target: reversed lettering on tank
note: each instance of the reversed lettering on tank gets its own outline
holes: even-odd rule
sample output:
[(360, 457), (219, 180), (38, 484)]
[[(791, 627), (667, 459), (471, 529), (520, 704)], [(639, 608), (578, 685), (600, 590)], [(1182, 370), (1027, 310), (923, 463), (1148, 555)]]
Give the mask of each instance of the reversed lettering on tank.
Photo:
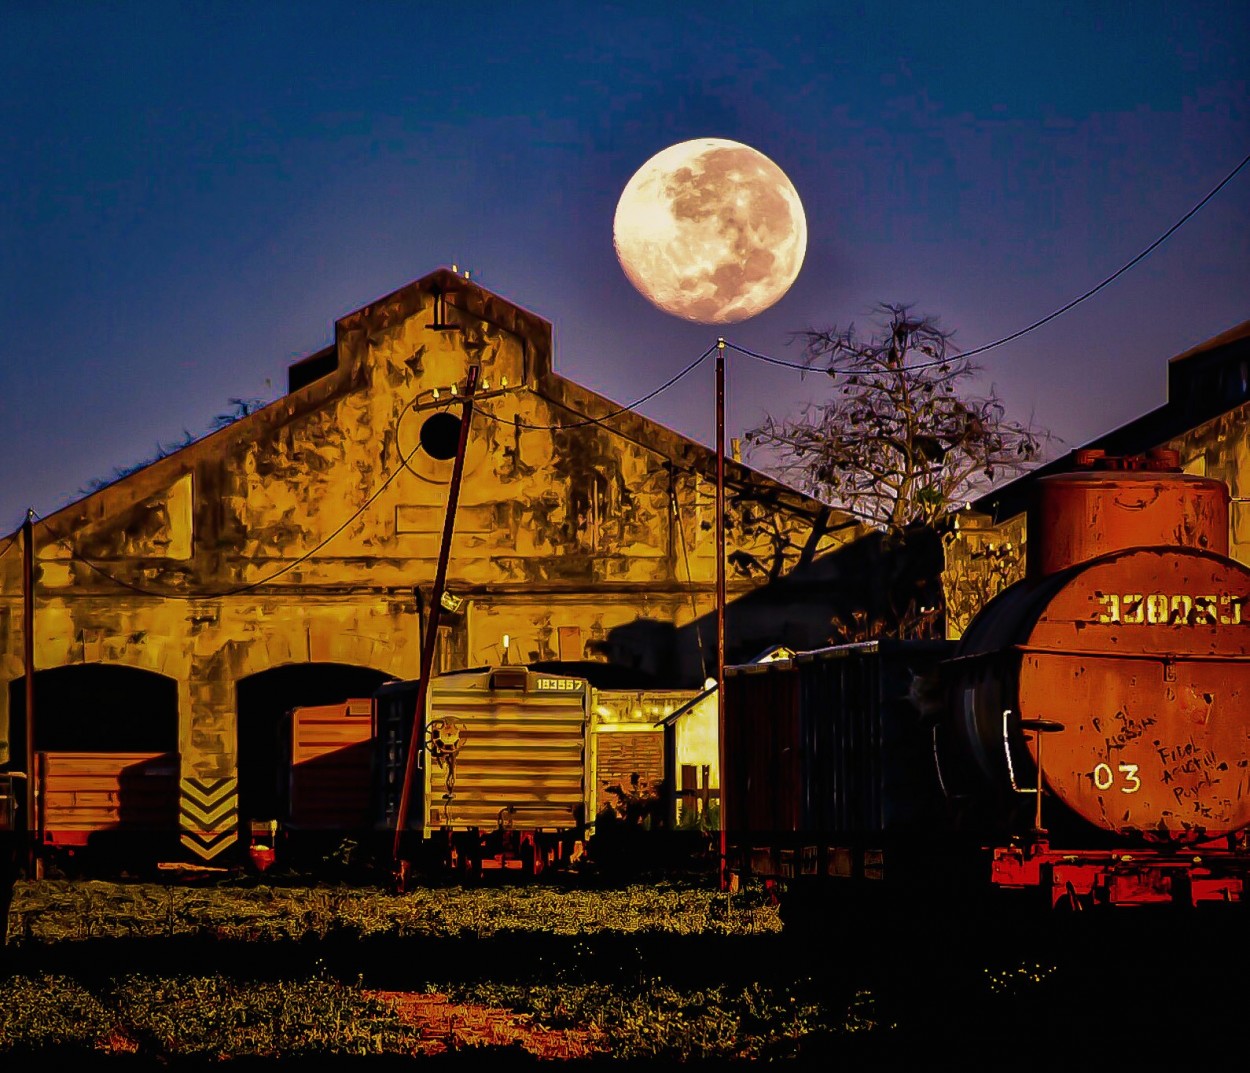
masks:
[(1244, 598), (1234, 594), (1205, 594), (1201, 595), (1154, 593), (1121, 594), (1107, 593), (1097, 595), (1101, 610), (1096, 618), (1098, 622), (1104, 624), (1191, 625), (1238, 625), (1243, 623), (1242, 607)]

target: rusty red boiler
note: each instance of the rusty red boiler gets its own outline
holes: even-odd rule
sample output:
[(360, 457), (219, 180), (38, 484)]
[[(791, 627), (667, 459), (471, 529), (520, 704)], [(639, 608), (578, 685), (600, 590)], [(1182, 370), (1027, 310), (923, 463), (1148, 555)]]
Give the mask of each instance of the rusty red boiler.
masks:
[(1039, 479), (1028, 519), (1026, 582), (1006, 590), (977, 617), (959, 644), (952, 666), (951, 715), (936, 753), (949, 772), (978, 775), (1002, 796), (1031, 792), (1040, 767), (1050, 817), (1037, 817), (1039, 830), (1061, 821), (1063, 809), (1119, 839), (1196, 846), (1232, 835), (1250, 824), (1250, 569), (1227, 556), (1229, 492), (1222, 482), (1180, 472), (1176, 452), (1157, 450), (1143, 456), (1113, 459), (1094, 451), (1078, 452), (1076, 471)]

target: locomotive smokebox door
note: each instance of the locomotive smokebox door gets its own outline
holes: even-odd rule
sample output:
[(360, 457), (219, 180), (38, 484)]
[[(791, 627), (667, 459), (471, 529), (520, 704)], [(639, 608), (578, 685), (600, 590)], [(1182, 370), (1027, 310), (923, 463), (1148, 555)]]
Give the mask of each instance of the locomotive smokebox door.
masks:
[(1187, 548), (1148, 548), (1113, 553), (1057, 573), (1033, 587), (1022, 586), (989, 605), (962, 640), (952, 695), (961, 701), (950, 729), (986, 786), (1015, 789), (1035, 785), (1038, 736), (1023, 734), (1020, 722), (1042, 719), (1063, 723), (1065, 730), (1045, 736), (1044, 787), (1079, 818), (1109, 833), (1150, 842), (1198, 844), (1225, 837), (1250, 824), (1250, 741), (1243, 722), (1250, 703), (1250, 569), (1231, 559)]
[(1046, 783), (1069, 807), (1096, 826), (1157, 841), (1195, 843), (1222, 837), (1250, 823), (1250, 739), (1244, 731), (1244, 714), (1250, 704), (1250, 623), (1243, 622), (1243, 608), (1250, 609), (1250, 571), (1234, 561), (1198, 551), (1147, 549), (1114, 554), (1078, 568), (1040, 611), (1023, 646), (1018, 702), (1022, 717), (1053, 717), (1068, 724), (1065, 732), (1047, 736), (1045, 766)]

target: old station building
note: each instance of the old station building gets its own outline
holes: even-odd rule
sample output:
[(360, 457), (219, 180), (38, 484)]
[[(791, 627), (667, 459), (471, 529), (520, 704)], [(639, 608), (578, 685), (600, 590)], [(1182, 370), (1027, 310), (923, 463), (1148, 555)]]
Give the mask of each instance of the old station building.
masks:
[[(211, 860), (235, 842), (240, 825), (273, 812), (282, 715), (293, 707), (367, 695), (386, 679), (418, 676), (422, 623), (432, 590), (468, 370), (480, 369), (448, 573), (449, 607), (440, 620), (435, 671), (508, 662), (608, 666), (630, 687), (699, 689), (715, 668), (715, 453), (574, 383), (552, 370), (552, 325), (450, 271), (439, 270), (337, 321), (333, 345), (293, 365), (284, 397), (88, 495), (33, 525), (34, 727), (31, 750), (167, 752), (178, 769), (182, 853)], [(746, 659), (775, 642), (808, 648), (826, 643), (831, 601), (848, 569), (834, 552), (861, 532), (846, 518), (734, 461), (727, 464), (727, 658)], [(20, 771), (26, 761), (22, 554), (8, 554), (0, 569), (0, 765)]]

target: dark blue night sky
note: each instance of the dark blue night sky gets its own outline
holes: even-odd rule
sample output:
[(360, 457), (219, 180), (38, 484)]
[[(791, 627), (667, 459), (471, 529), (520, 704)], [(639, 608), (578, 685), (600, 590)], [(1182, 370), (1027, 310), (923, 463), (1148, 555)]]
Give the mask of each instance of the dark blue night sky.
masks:
[[(866, 320), (875, 302), (906, 302), (938, 316), (963, 348), (978, 347), (1030, 324), (1094, 286), (1153, 242), (1250, 154), (1250, 6), (1243, 3), (629, 3), (31, 3), (0, 1), (0, 319), (0, 408), (6, 453), (0, 487), (0, 533), (18, 527), (28, 506), (49, 515), (91, 481), (152, 455), (160, 444), (203, 433), (234, 397), (276, 398), (290, 362), (330, 342), (333, 320), (441, 266), (457, 263), (482, 284), (554, 323), (557, 370), (623, 404), (648, 393), (723, 335), (735, 344), (796, 361), (790, 332)], [(1073, 446), (1164, 402), (1167, 358), (1250, 318), (1250, 165), (1165, 243), (1103, 291), (1040, 329), (978, 359), (1015, 417), (1037, 419)], [(614, 258), (611, 223), (621, 189), (641, 163), (672, 143), (705, 135), (742, 141), (773, 158), (792, 179), (805, 205), (810, 230), (805, 265), (789, 295), (758, 318), (717, 328), (689, 324), (658, 311), (634, 291)], [(734, 355), (729, 366), (728, 435), (739, 435), (765, 412), (791, 414), (828, 383)], [(714, 418), (711, 363), (641, 408), (667, 425), (711, 444)]]

